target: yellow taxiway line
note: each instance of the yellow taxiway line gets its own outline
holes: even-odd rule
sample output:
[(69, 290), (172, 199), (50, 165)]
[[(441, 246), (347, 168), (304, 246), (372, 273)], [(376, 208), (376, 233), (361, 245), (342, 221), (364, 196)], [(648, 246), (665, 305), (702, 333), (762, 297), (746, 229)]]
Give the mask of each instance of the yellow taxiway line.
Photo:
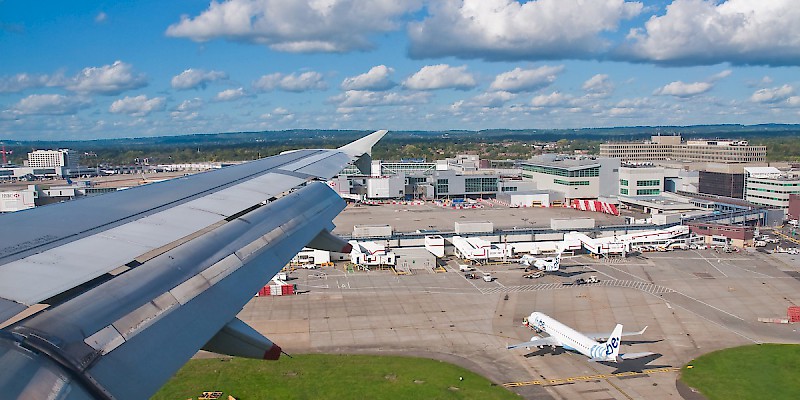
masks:
[(648, 369), (640, 371), (634, 371), (611, 374), (601, 374), (571, 377), (567, 378), (536, 380), (532, 381), (504, 383), (502, 386), (509, 388), (536, 385), (544, 386), (555, 385), (585, 381), (597, 380), (601, 380), (618, 377), (623, 377), (654, 374), (659, 373), (667, 373), (680, 371), (680, 368), (674, 367), (666, 367), (664, 368)]

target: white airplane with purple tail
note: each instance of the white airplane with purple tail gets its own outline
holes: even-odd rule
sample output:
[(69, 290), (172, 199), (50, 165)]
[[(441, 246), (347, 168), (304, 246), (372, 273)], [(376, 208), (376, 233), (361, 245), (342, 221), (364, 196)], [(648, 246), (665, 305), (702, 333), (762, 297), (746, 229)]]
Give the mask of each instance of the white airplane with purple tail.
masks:
[[(529, 325), (539, 332), (548, 333), (548, 337), (533, 336), (530, 341), (508, 346), (507, 349), (539, 347), (549, 346), (554, 347), (558, 346), (568, 350), (576, 351), (588, 357), (590, 361), (615, 362), (619, 363), (624, 360), (640, 358), (655, 354), (651, 352), (629, 353), (619, 354), (621, 337), (626, 336), (640, 335), (644, 333), (647, 327), (638, 332), (622, 333), (623, 325), (618, 323), (611, 334), (587, 334), (581, 333), (540, 312), (533, 312), (527, 319)], [(604, 343), (597, 340), (607, 339)]]

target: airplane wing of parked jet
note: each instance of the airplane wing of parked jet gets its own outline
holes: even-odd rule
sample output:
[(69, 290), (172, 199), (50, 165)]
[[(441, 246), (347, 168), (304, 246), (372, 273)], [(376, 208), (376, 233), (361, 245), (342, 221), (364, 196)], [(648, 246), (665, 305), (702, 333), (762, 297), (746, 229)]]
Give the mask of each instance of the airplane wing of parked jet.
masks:
[(324, 183), (352, 161), (358, 166), (368, 165), (371, 148), (387, 131), (378, 131), (338, 149), (294, 151), (230, 167), (98, 196), (0, 216), (0, 341), (0, 392), (3, 398), (112, 399), (141, 399), (150, 397), (199, 349), (246, 357), (276, 359), (282, 350), (235, 316), (241, 309), (303, 246), (346, 252), (348, 244), (330, 233), (334, 227), (332, 221), (345, 205), (341, 197)]

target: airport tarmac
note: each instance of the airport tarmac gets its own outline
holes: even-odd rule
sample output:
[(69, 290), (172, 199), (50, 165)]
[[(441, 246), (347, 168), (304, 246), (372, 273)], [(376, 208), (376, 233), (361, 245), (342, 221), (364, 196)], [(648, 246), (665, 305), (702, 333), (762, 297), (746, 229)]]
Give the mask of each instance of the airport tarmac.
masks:
[(551, 218), (594, 218), (597, 226), (606, 225), (620, 225), (626, 223), (623, 217), (594, 212), (586, 212), (562, 207), (544, 208), (540, 207), (514, 208), (494, 204), (487, 201), (482, 203), (485, 207), (478, 209), (455, 209), (439, 207), (429, 202), (419, 205), (394, 205), (390, 204), (377, 206), (359, 205), (350, 205), (338, 215), (334, 222), (336, 226), (334, 233), (352, 235), (354, 225), (392, 225), (394, 232), (413, 232), (420, 230), (454, 231), (454, 222), (479, 221), (492, 221), (495, 229), (532, 228), (549, 228)]
[[(481, 266), (478, 272), (492, 272), (496, 281), (468, 280), (457, 270), (457, 260), (449, 260), (444, 273), (413, 269), (413, 275), (399, 276), (390, 271), (346, 272), (339, 268), (292, 271), (290, 275), (303, 295), (253, 298), (238, 316), (282, 346), (288, 352), (358, 353), (412, 355), (435, 358), (462, 365), (529, 399), (676, 399), (682, 397), (676, 385), (676, 369), (699, 355), (723, 348), (762, 342), (800, 343), (799, 326), (759, 323), (757, 317), (785, 317), (787, 306), (800, 303), (800, 264), (796, 260), (755, 251), (721, 255), (711, 250), (648, 253), (623, 260), (596, 260), (584, 255), (563, 259), (561, 271), (536, 279), (524, 279), (520, 265)], [(588, 362), (583, 355), (551, 349), (507, 350), (505, 345), (529, 340), (534, 333), (520, 323), (533, 311), (541, 311), (582, 332), (610, 332), (616, 323), (624, 324), (626, 332), (648, 326), (645, 335), (623, 339), (623, 352), (653, 351), (660, 355), (618, 365)], [(561, 284), (596, 274), (601, 283), (578, 286)], [(643, 373), (624, 372), (650, 370)]]

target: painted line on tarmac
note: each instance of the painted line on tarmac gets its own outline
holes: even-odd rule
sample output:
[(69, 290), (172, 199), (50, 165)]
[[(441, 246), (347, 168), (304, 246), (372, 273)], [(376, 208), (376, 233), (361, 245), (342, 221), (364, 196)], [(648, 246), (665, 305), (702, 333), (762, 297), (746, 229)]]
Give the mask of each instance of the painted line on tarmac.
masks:
[(601, 374), (580, 376), (576, 376), (567, 378), (549, 379), (538, 380), (518, 382), (512, 382), (501, 384), (507, 388), (538, 385), (539, 386), (547, 386), (558, 385), (568, 383), (583, 382), (597, 380), (604, 380), (614, 378), (637, 376), (648, 375), (660, 373), (668, 373), (680, 371), (680, 368), (674, 367), (667, 367), (663, 368), (648, 369), (640, 371), (633, 371), (610, 374)]

